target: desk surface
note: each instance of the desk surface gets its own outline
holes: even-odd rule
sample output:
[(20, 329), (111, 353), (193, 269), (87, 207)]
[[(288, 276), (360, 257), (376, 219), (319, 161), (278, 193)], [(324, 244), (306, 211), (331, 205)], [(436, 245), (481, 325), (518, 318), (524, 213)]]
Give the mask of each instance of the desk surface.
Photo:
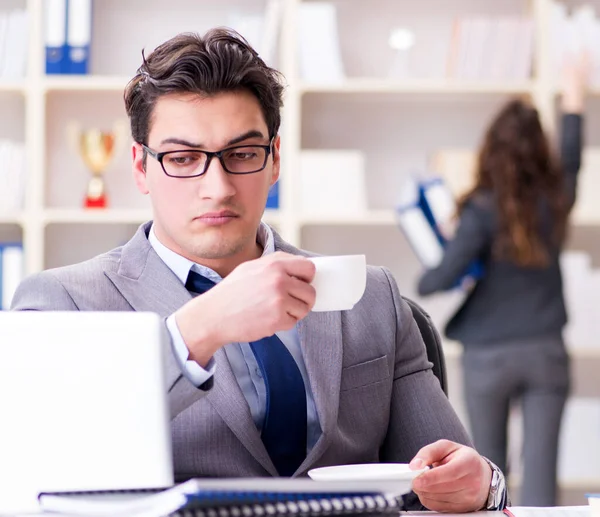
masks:
[(482, 512), (460, 513), (447, 513), (425, 512), (400, 512), (400, 516), (409, 515), (419, 515), (423, 517), (427, 516), (432, 517), (435, 515), (446, 517), (494, 517), (492, 516), (502, 517), (500, 516), (506, 517), (506, 514), (503, 512)]
[(467, 514), (454, 514), (448, 513), (440, 514), (433, 512), (418, 512), (414, 511), (408, 512), (401, 512), (401, 515), (413, 515), (428, 516), (432, 517), (437, 515), (445, 517), (501, 517), (505, 517), (512, 514), (513, 517), (591, 517), (591, 511), (589, 506), (568, 506), (546, 507), (520, 507), (510, 507), (506, 513), (499, 511), (489, 511), (475, 512)]

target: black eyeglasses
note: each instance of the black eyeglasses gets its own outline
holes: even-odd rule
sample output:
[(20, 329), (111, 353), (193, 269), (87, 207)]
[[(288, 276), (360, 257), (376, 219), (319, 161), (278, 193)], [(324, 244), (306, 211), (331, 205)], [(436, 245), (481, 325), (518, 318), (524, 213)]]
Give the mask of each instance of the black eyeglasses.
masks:
[(163, 152), (157, 152), (142, 144), (144, 151), (159, 162), (164, 172), (168, 176), (176, 178), (189, 178), (201, 176), (206, 173), (213, 158), (217, 157), (226, 172), (232, 174), (249, 174), (259, 172), (265, 168), (272, 149), (273, 138), (268, 145), (243, 145), (230, 147), (219, 151), (213, 152), (197, 150), (179, 150)]

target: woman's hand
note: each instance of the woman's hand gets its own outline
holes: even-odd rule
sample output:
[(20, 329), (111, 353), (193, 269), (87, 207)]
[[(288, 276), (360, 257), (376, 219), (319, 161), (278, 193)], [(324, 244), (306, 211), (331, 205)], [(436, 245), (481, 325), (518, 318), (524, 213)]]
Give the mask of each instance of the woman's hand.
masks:
[(592, 67), (592, 60), (588, 51), (583, 51), (576, 55), (572, 56), (566, 60), (563, 71), (562, 78), (562, 109), (563, 113), (582, 113), (584, 106), (585, 94), (588, 88)]

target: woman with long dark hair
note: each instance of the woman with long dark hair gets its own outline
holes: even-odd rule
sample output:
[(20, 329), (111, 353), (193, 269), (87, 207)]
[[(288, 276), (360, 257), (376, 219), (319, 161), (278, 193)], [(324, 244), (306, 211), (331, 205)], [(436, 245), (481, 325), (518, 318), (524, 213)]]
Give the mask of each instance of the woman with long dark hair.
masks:
[(479, 452), (507, 472), (507, 425), (510, 405), (517, 399), (522, 403), (524, 423), (523, 463), (524, 470), (520, 505), (551, 506), (556, 505), (556, 478), (558, 441), (561, 419), (569, 388), (569, 362), (562, 335), (567, 318), (564, 301), (559, 256), (565, 240), (568, 214), (574, 203), (582, 150), (582, 114), (588, 62), (583, 58), (568, 67), (561, 103), (562, 110), (560, 158), (554, 156), (535, 107), (522, 100), (513, 100), (504, 106), (488, 128), (479, 152), (475, 185), (458, 203), (458, 226), (454, 237), (449, 241), (441, 264), (423, 275), (418, 284), (419, 294), (424, 295), (452, 288), (475, 259), (482, 263), (484, 272), (446, 327), (446, 336), (462, 343), (465, 398), (474, 442)]

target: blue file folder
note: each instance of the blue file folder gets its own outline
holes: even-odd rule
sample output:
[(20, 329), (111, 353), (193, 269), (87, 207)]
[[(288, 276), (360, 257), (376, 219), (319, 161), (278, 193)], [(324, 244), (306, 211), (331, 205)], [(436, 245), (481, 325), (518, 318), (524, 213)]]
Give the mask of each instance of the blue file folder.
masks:
[[(434, 177), (425, 179), (418, 179), (412, 178), (403, 193), (402, 199), (397, 208), (399, 225), (417, 256), (426, 268), (436, 267), (441, 260), (448, 241), (441, 231), (439, 220), (443, 214), (444, 218), (449, 211), (454, 211), (454, 201), (442, 178)], [(471, 263), (464, 273), (457, 281), (453, 288), (460, 287), (466, 279), (477, 280), (483, 276), (484, 270), (482, 262), (478, 260)]]

